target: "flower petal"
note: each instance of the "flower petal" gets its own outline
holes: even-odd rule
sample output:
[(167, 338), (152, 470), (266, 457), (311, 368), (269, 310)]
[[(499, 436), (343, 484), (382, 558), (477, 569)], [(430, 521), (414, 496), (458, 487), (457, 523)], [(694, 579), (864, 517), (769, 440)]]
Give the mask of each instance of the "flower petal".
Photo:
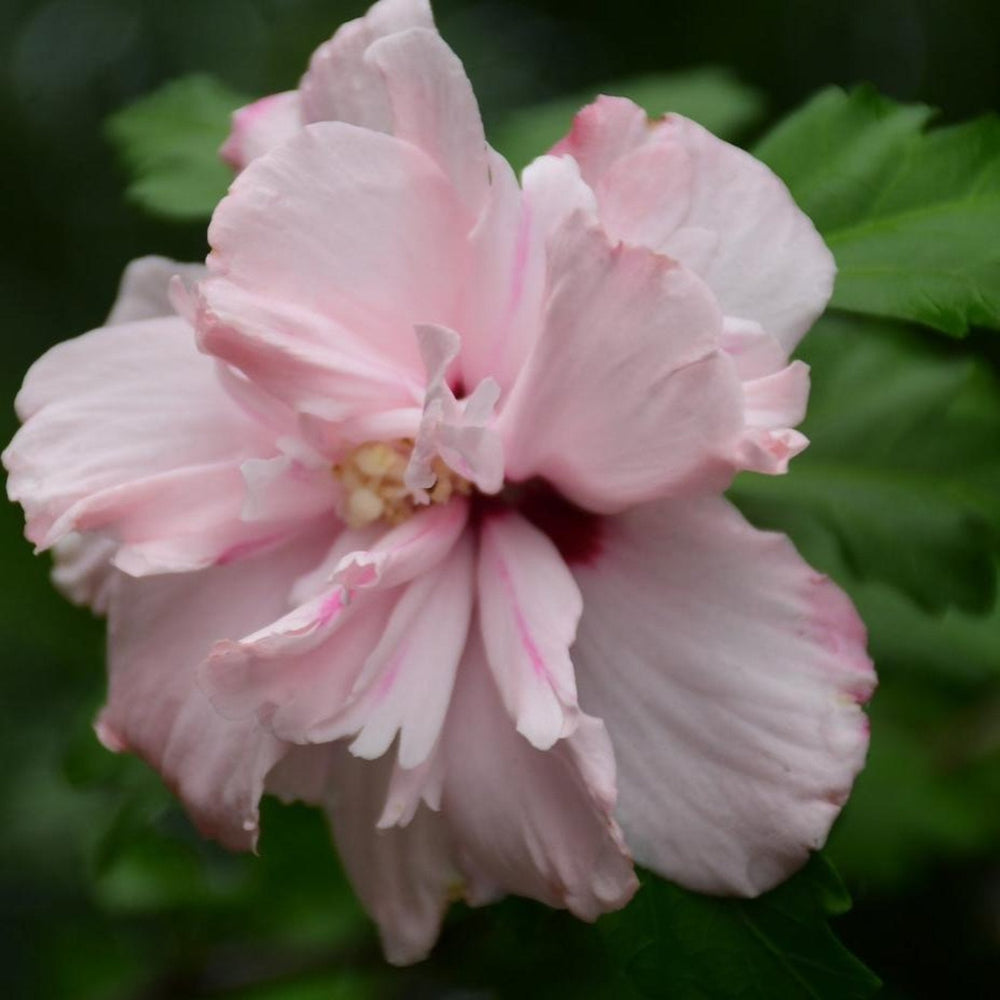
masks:
[(252, 719), (235, 723), (220, 717), (196, 683), (196, 668), (218, 636), (251, 631), (280, 614), (292, 583), (315, 559), (318, 536), (309, 535), (276, 551), (230, 566), (212, 568), (193, 575), (159, 577), (137, 580), (118, 574), (114, 583), (109, 612), (109, 696), (96, 726), (101, 739), (112, 750), (131, 750), (152, 765), (181, 799), (203, 833), (235, 849), (252, 848), (257, 836), (257, 804), (267, 772), (284, 751), (284, 747)]
[(599, 512), (613, 511), (658, 496), (725, 487), (735, 463), (735, 446), (742, 428), (742, 391), (733, 364), (719, 347), (723, 319), (709, 291), (697, 277), (668, 259), (641, 248), (611, 245), (599, 228), (579, 226), (575, 215), (552, 248), (551, 291), (544, 330), (500, 417), (509, 481), (544, 476), (577, 505)]
[(601, 219), (612, 237), (669, 254), (699, 274), (715, 292), (726, 314), (757, 321), (790, 352), (826, 306), (832, 291), (835, 268), (833, 258), (807, 216), (796, 205), (784, 184), (761, 162), (680, 115), (668, 115), (649, 129), (641, 110), (625, 99), (602, 97), (578, 114), (571, 133), (552, 152), (572, 155), (580, 164), (584, 176), (599, 198)]
[(125, 544), (115, 560), (125, 569), (127, 561), (153, 569), (150, 560), (162, 560), (166, 570), (197, 568), (207, 564), (232, 544), (274, 535), (273, 526), (240, 524), (243, 486), (238, 468), (243, 460), (273, 453), (272, 434), (232, 401), (219, 382), (215, 364), (196, 350), (190, 328), (179, 318), (163, 318), (99, 329), (53, 348), (31, 368), (15, 404), (24, 423), (4, 455), (10, 496), (26, 507), (28, 537), (42, 548), (73, 530), (102, 531)]
[(522, 194), (514, 171), (504, 158), (490, 149), (489, 158), (491, 182), (487, 200), (475, 226), (468, 235), (467, 252), (471, 265), (462, 305), (462, 319), (457, 328), (462, 332), (461, 374), (465, 385), (477, 385), (490, 376), (505, 390), (512, 385), (521, 369), (540, 328), (545, 287), (545, 255), (544, 232), (535, 221), (534, 212)]
[(341, 745), (319, 748), (332, 754), (331, 773), (325, 802), (336, 844), (347, 873), (364, 906), (377, 923), (385, 955), (392, 964), (405, 965), (424, 959), (436, 941), (447, 904), (461, 881), (455, 868), (449, 833), (441, 816), (421, 806), (407, 826), (376, 830), (376, 824), (386, 798), (391, 763), (388, 758), (373, 762), (352, 757)]
[(520, 733), (537, 748), (545, 751), (576, 728), (578, 717), (574, 672), (569, 653), (583, 606), (579, 588), (551, 540), (516, 513), (488, 515), (481, 525), (478, 564), (479, 619), (487, 658), (500, 694)]
[(230, 135), (219, 151), (219, 156), (235, 170), (242, 170), (249, 162), (290, 138), (305, 125), (300, 95), (296, 90), (266, 96), (233, 112)]
[[(331, 347), (339, 345), (342, 330), (397, 369), (420, 378), (421, 367), (412, 325), (416, 322), (451, 323), (463, 277), (461, 212), (448, 180), (425, 154), (407, 142), (338, 122), (313, 124), (242, 172), (214, 213), (208, 236), (214, 252), (208, 258), (209, 273), (266, 303), (269, 311), (328, 320)], [(289, 353), (302, 346), (303, 332), (283, 324), (271, 337), (287, 342)], [(263, 340), (250, 336), (245, 348), (252, 353)], [(324, 333), (315, 323), (309, 337), (318, 341)], [(399, 403), (387, 398), (387, 408)], [(210, 338), (204, 348), (214, 350)]]
[(131, 261), (126, 267), (121, 278), (116, 299), (105, 325), (110, 326), (142, 320), (173, 316), (175, 312), (170, 300), (170, 284), (175, 275), (192, 282), (200, 280), (206, 274), (204, 264), (182, 264), (166, 258), (155, 256), (147, 256)]
[(330, 40), (315, 51), (299, 89), (307, 122), (340, 121), (378, 131), (390, 132), (392, 128), (392, 109), (383, 76), (377, 67), (364, 59), (366, 51), (378, 39), (412, 28), (435, 28), (428, 0), (381, 0), (369, 9), (365, 16), (343, 24)]
[(340, 422), (419, 402), (421, 386), (415, 375), (373, 350), (364, 340), (332, 319), (296, 304), (276, 299), (265, 290), (246, 289), (225, 277), (202, 282), (198, 289), (195, 320), (202, 349), (241, 371), (254, 386), (262, 389), (294, 410), (323, 420)]
[(427, 490), (434, 486), (437, 478), (432, 462), (437, 457), (484, 493), (496, 493), (502, 488), (504, 468), (502, 444), (498, 434), (491, 426), (494, 407), (499, 397), (499, 385), (491, 378), (484, 379), (469, 397), (459, 403), (446, 379), (448, 369), (459, 353), (460, 339), (457, 333), (442, 326), (420, 324), (416, 329), (428, 381), (421, 424), (405, 476), (406, 484), (422, 503), (428, 500)]
[(364, 533), (344, 532), (323, 564), (296, 585), (294, 592), (315, 592), (315, 596), (264, 628), (236, 642), (229, 640), (216, 643), (203, 669), (202, 682), (220, 712), (235, 719), (254, 716), (281, 738), (294, 742), (326, 742), (348, 734), (364, 733), (359, 749), (390, 743), (396, 731), (402, 729), (400, 753), (404, 766), (413, 767), (429, 755), (450, 697), (451, 679), (467, 631), (472, 595), (467, 544), (458, 558), (450, 557), (465, 524), (464, 503), (422, 512), (374, 543), (366, 542)]
[(865, 759), (868, 721), (858, 705), (870, 696), (875, 681), (861, 623), (845, 595), (804, 563), (785, 536), (755, 530), (723, 499), (652, 503), (606, 522), (600, 559), (575, 568), (585, 607), (574, 652), (582, 706), (604, 718), (614, 743), (619, 779), (618, 817), (637, 860), (665, 876), (699, 891), (756, 895), (787, 877), (821, 846)]
[(474, 638), (460, 669), (442, 747), (446, 767), (442, 811), (453, 833), (458, 864), (468, 880), (467, 894), (473, 905), (495, 898), (498, 890), (528, 896), (555, 907), (565, 907), (584, 920), (595, 920), (601, 913), (624, 906), (638, 885), (612, 814), (614, 795), (614, 762), (603, 724), (585, 716), (574, 734), (545, 752), (533, 748), (514, 729), (500, 699), (480, 644)]
[(365, 61), (375, 65), (382, 74), (392, 114), (392, 134), (423, 149), (452, 181), (461, 201), (473, 218), (477, 216), (486, 198), (490, 186), (487, 146), (477, 102), (461, 62), (434, 29), (413, 28), (386, 36), (372, 44), (365, 54)]
[(425, 762), (435, 747), (450, 702), (455, 673), (466, 644), (473, 603), (473, 551), (471, 538), (461, 538), (442, 562), (406, 586), (386, 624), (384, 633), (366, 660), (343, 711), (328, 721), (320, 722), (310, 731), (312, 741), (326, 741), (357, 733), (349, 749), (357, 756), (372, 760), (385, 754), (398, 734), (399, 738), (398, 760), (401, 767), (411, 769)]

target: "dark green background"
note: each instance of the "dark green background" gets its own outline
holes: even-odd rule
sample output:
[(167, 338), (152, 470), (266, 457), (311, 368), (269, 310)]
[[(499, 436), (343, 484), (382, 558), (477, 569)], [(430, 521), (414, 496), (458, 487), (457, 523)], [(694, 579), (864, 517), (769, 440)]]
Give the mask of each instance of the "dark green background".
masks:
[[(405, 975), (380, 973), (371, 938), (325, 850), (322, 824), (304, 810), (266, 809), (263, 860), (231, 859), (198, 842), (157, 784), (134, 762), (116, 760), (95, 747), (87, 725), (102, 695), (101, 627), (50, 591), (45, 564), (20, 537), (20, 512), (6, 505), (0, 512), (2, 699), (0, 806), (2, 973), (12, 983), (3, 996), (112, 1000), (136, 997), (242, 996), (305, 1000), (311, 997), (553, 995), (583, 996), (590, 942), (572, 922), (531, 907), (509, 907), (454, 922), (435, 965)], [(125, 262), (151, 251), (190, 260), (204, 254), (203, 226), (153, 221), (123, 202), (124, 178), (101, 131), (105, 116), (175, 76), (206, 70), (250, 96), (292, 87), (313, 47), (366, 5), (313, 0), (52, 0), (3, 0), (0, 4), (0, 310), (4, 351), (0, 377), (4, 399), (11, 398), (28, 364), (50, 344), (101, 323)], [(951, 121), (1000, 107), (1000, 20), (986, 0), (847, 0), (676, 3), (442, 2), (435, 6), (441, 31), (463, 57), (491, 125), (517, 107), (615, 77), (713, 64), (727, 66), (766, 95), (771, 121), (825, 84), (870, 81), (893, 97), (937, 104)], [(891, 879), (852, 878), (856, 909), (836, 924), (840, 936), (887, 981), (892, 997), (986, 997), (1000, 982), (1000, 872), (996, 852), (975, 841), (940, 858), (911, 844), (878, 844), (878, 811), (859, 795), (873, 850), (883, 850)], [(549, 969), (550, 983), (541, 987), (518, 967)], [(5, 405), (0, 436), (10, 438), (15, 420)], [(912, 807), (902, 800), (878, 805), (894, 810)]]

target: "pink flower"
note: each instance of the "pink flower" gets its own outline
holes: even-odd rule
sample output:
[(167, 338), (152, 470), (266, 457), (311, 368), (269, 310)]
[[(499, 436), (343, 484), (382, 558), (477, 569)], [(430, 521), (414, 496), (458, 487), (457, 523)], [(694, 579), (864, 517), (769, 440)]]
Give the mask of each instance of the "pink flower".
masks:
[(422, 0), (383, 0), (318, 50), (299, 89), (241, 110), (224, 153), (242, 172), (212, 218), (208, 266), (165, 288), (176, 266), (149, 257), (130, 266), (109, 324), (48, 352), (30, 371), (16, 405), (24, 424), (5, 454), (11, 496), (25, 506), (30, 540), (56, 550), (61, 587), (110, 614), (110, 692), (97, 732), (111, 749), (135, 751), (161, 772), (204, 832), (237, 849), (254, 846), (261, 792), (323, 804), (345, 866), (396, 963), (424, 957), (456, 889), (474, 904), (517, 892), (590, 918), (623, 905), (637, 888), (631, 859), (698, 891), (754, 895), (781, 881), (821, 845), (864, 760), (868, 731), (861, 707), (874, 683), (862, 626), (845, 595), (801, 560), (785, 537), (755, 530), (720, 495), (740, 468), (779, 474), (806, 442), (796, 431), (808, 390), (806, 366), (787, 357), (829, 298), (832, 258), (778, 179), (754, 159), (674, 115), (652, 125), (631, 103), (604, 97), (580, 113), (569, 136), (517, 178), (486, 144), (471, 87)]

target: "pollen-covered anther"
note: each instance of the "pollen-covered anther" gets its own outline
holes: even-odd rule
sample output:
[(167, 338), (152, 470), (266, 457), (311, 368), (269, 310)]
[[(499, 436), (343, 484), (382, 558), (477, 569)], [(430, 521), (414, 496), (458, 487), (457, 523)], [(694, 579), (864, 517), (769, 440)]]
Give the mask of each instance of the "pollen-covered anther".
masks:
[[(405, 483), (405, 476), (413, 446), (411, 438), (393, 441), (366, 443), (356, 448), (332, 469), (343, 490), (340, 513), (349, 527), (357, 529), (381, 520), (391, 525), (401, 524), (428, 501), (416, 499)], [(452, 470), (439, 458), (435, 458), (432, 467), (436, 478), (434, 484), (425, 494), (430, 503), (444, 504), (455, 495), (469, 495), (472, 485)]]

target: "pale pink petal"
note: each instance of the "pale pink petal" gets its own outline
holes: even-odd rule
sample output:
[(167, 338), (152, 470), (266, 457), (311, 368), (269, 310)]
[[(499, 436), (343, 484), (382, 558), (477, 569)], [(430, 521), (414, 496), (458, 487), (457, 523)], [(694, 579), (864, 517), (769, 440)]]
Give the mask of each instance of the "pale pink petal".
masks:
[(550, 268), (552, 288), (543, 332), (500, 417), (509, 481), (543, 476), (575, 503), (598, 512), (614, 511), (656, 496), (724, 487), (733, 472), (735, 444), (742, 428), (742, 390), (732, 362), (719, 346), (723, 319), (707, 287), (691, 272), (645, 249), (610, 244), (600, 229), (570, 223), (553, 247)]
[(447, 381), (447, 372), (459, 353), (460, 337), (453, 331), (437, 325), (418, 325), (416, 330), (428, 380), (421, 425), (406, 472), (406, 483), (418, 499), (426, 502), (426, 491), (435, 484), (437, 476), (433, 469), (433, 460), (438, 457), (453, 470), (484, 493), (496, 493), (502, 488), (504, 469), (502, 445), (499, 435), (492, 427), (494, 407), (499, 397), (499, 385), (491, 378), (484, 379), (470, 396), (459, 403)]
[(733, 360), (743, 383), (745, 429), (741, 449), (741, 467), (769, 474), (780, 474), (787, 471), (789, 461), (808, 446), (808, 439), (793, 428), (804, 419), (809, 391), (809, 368), (801, 361), (786, 363), (785, 352), (776, 338), (768, 334), (755, 322), (726, 316), (722, 340), (724, 348)]
[(485, 517), (481, 528), (478, 561), (478, 611), (486, 656), (505, 705), (519, 732), (534, 746), (545, 751), (574, 730), (578, 721), (575, 679), (569, 651), (583, 607), (579, 589), (556, 548), (548, 538), (516, 513), (502, 513)]
[(510, 165), (497, 153), (490, 151), (490, 186), (488, 198), (478, 221), (468, 236), (467, 253), (471, 261), (470, 278), (464, 289), (461, 324), (457, 327), (462, 334), (461, 374), (466, 385), (476, 385), (490, 376), (504, 389), (510, 388), (521, 369), (540, 328), (545, 287), (545, 255), (544, 232), (535, 219), (536, 207), (528, 205)]
[(614, 792), (612, 749), (600, 721), (584, 717), (575, 733), (546, 752), (535, 749), (516, 732), (501, 700), (479, 642), (473, 639), (461, 666), (442, 747), (446, 766), (441, 812), (453, 833), (457, 860), (468, 881), (467, 896), (474, 905), (496, 897), (498, 890), (531, 897), (589, 920), (626, 904), (638, 885), (612, 813)]
[(53, 561), (52, 580), (57, 589), (73, 603), (89, 607), (97, 614), (106, 614), (109, 602), (112, 582), (115, 575), (112, 561), (119, 544), (112, 539), (92, 534), (83, 535), (73, 532), (56, 541), (52, 549)]
[(444, 760), (439, 743), (423, 762), (412, 768), (404, 768), (396, 761), (393, 768), (388, 787), (385, 806), (377, 824), (379, 830), (395, 826), (406, 826), (411, 822), (422, 802), (434, 812), (440, 811), (444, 780)]
[[(217, 642), (202, 671), (202, 682), (218, 709), (234, 719), (253, 715), (282, 738), (297, 742), (322, 742), (369, 728), (368, 739), (396, 720), (407, 719), (404, 732), (405, 764), (413, 767), (411, 741), (417, 734), (433, 742), (451, 691), (449, 656), (457, 660), (465, 634), (472, 592), (468, 552), (449, 562), (449, 554), (458, 541), (467, 516), (464, 503), (426, 510), (376, 540), (371, 532), (344, 531), (320, 566), (296, 583), (292, 594), (305, 602), (259, 631), (238, 640)], [(433, 682), (427, 682), (421, 670), (433, 670)], [(421, 760), (431, 747), (418, 745)]]
[(391, 110), (392, 134), (423, 149), (451, 180), (461, 201), (473, 218), (477, 216), (487, 196), (490, 183), (486, 141), (476, 99), (461, 62), (434, 29), (414, 28), (386, 36), (374, 43), (366, 52), (365, 61), (376, 66), (382, 74)]
[(249, 162), (290, 138), (305, 125), (300, 95), (296, 90), (266, 96), (233, 112), (231, 133), (219, 151), (220, 157), (235, 170), (242, 170)]
[(330, 318), (291, 302), (273, 298), (266, 289), (246, 289), (226, 277), (204, 281), (198, 288), (196, 322), (201, 348), (242, 372), (255, 385), (299, 413), (330, 421), (343, 421), (420, 401), (421, 382), (403, 366), (376, 352), (360, 337)]
[(773, 374), (783, 368), (787, 363), (787, 354), (777, 339), (763, 330), (759, 323), (726, 315), (723, 322), (722, 344), (727, 353), (732, 357), (741, 379), (745, 381)]
[[(271, 433), (233, 403), (219, 382), (215, 364), (196, 350), (191, 331), (180, 318), (146, 320), (100, 329), (53, 348), (30, 369), (16, 403), (24, 424), (4, 454), (10, 495), (26, 507), (28, 538), (45, 548), (71, 530), (99, 530), (127, 544), (155, 543), (170, 570), (205, 565), (232, 543), (269, 535), (271, 530), (239, 524), (242, 461), (272, 453)], [(212, 525), (219, 530), (214, 544)]]
[(364, 664), (343, 711), (312, 728), (310, 739), (319, 742), (357, 734), (349, 749), (358, 756), (372, 760), (385, 754), (398, 734), (398, 760), (401, 767), (414, 768), (426, 760), (437, 742), (450, 700), (455, 673), (466, 644), (473, 603), (473, 546), (470, 538), (464, 536), (438, 565), (406, 585), (385, 627), (384, 633)]
[(649, 135), (649, 121), (643, 109), (629, 100), (602, 95), (595, 101), (578, 112), (574, 119), (570, 133), (552, 148), (550, 154), (554, 156), (570, 155), (578, 163), (583, 177), (593, 189), (618, 158), (644, 145)]
[(329, 41), (315, 51), (299, 89), (307, 122), (339, 121), (389, 133), (393, 123), (391, 102), (382, 74), (377, 67), (364, 58), (366, 51), (378, 39), (412, 28), (435, 28), (428, 0), (382, 0), (370, 8), (365, 16), (343, 24)]
[(338, 491), (329, 466), (326, 462), (316, 463), (303, 456), (284, 453), (272, 458), (246, 460), (240, 469), (244, 484), (244, 497), (241, 517), (244, 522), (306, 522), (311, 518), (334, 511), (338, 498)]
[[(313, 124), (268, 155), (253, 162), (236, 180), (213, 216), (208, 238), (214, 250), (208, 258), (209, 274), (257, 297), (271, 313), (329, 321), (330, 349), (336, 349), (344, 330), (397, 369), (421, 377), (421, 367), (413, 330), (414, 322), (451, 323), (463, 278), (461, 211), (449, 182), (434, 163), (415, 146), (392, 137), (341, 123)], [(301, 330), (278, 329), (267, 340), (290, 338), (289, 353), (301, 345)], [(250, 337), (244, 347), (251, 352), (260, 348), (263, 338)], [(322, 327), (314, 325), (308, 338), (322, 339)], [(386, 407), (400, 404), (395, 397), (386, 399)]]
[(142, 320), (173, 316), (175, 311), (171, 303), (169, 292), (171, 279), (178, 277), (190, 281), (199, 281), (205, 274), (204, 264), (182, 264), (166, 258), (155, 256), (148, 256), (134, 260), (127, 265), (120, 281), (117, 297), (106, 322), (110, 326)]
[(377, 923), (386, 958), (395, 965), (409, 964), (425, 958), (436, 941), (445, 909), (463, 883), (454, 864), (450, 835), (441, 816), (421, 806), (406, 827), (375, 828), (386, 798), (391, 762), (388, 758), (372, 762), (353, 757), (340, 745), (316, 749), (334, 754), (325, 801), (334, 837), (344, 868), (365, 908)]
[(456, 500), (447, 504), (435, 505), (423, 510), (388, 532), (368, 548), (355, 550), (339, 559), (329, 580), (351, 589), (372, 586), (391, 588), (407, 582), (438, 563), (451, 549), (465, 528), (468, 516), (468, 505), (464, 501)]
[(755, 530), (722, 498), (652, 503), (606, 522), (600, 559), (573, 568), (583, 594), (585, 609), (574, 650), (581, 705), (604, 719), (614, 743), (619, 785), (618, 817), (636, 859), (664, 876), (699, 891), (753, 895), (771, 888), (798, 868), (822, 844), (864, 761), (868, 738), (867, 720), (859, 705), (870, 696), (875, 680), (865, 649), (865, 629), (844, 594), (803, 562), (785, 536)]
[(601, 220), (613, 237), (673, 256), (706, 280), (727, 314), (754, 320), (780, 341), (787, 355), (827, 305), (833, 287), (834, 260), (809, 219), (797, 207), (786, 187), (763, 163), (681, 116), (671, 115), (647, 127), (642, 110), (624, 99), (603, 97), (579, 113), (569, 136), (552, 151), (574, 156), (599, 199)]
[(109, 699), (97, 723), (98, 734), (109, 749), (133, 751), (152, 765), (179, 796), (202, 832), (237, 850), (254, 846), (257, 830), (257, 804), (266, 774), (285, 748), (252, 719), (234, 723), (220, 717), (196, 683), (196, 668), (219, 635), (249, 632), (281, 614), (291, 582), (309, 566), (322, 539), (310, 534), (294, 543), (236, 566), (211, 568), (200, 573), (137, 580), (118, 574), (109, 608)]
[(546, 240), (556, 236), (570, 217), (575, 214), (582, 214), (589, 221), (598, 219), (598, 207), (596, 198), (591, 188), (582, 179), (579, 164), (569, 156), (558, 157), (550, 155), (537, 157), (524, 169), (522, 177), (525, 200), (530, 210), (532, 222)]

